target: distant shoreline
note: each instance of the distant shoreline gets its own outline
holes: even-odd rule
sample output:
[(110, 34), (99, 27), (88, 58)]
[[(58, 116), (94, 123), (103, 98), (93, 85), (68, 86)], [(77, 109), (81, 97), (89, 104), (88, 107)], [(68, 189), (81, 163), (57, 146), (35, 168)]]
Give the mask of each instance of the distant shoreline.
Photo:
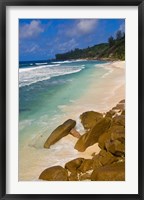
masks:
[(55, 59), (51, 60), (52, 62), (55, 61), (53, 62), (58, 61), (60, 62), (61, 61), (61, 62), (66, 61), (75, 61), (80, 60), (78, 61), (82, 60), (81, 61), (85, 60), (86, 61), (91, 61), (89, 60), (93, 61), (91, 60), (98, 61), (109, 61), (113, 62), (122, 61), (126, 61), (124, 60), (109, 58), (97, 58), (87, 57), (89, 58), (84, 58), (70, 59), (66, 59), (62, 60)]

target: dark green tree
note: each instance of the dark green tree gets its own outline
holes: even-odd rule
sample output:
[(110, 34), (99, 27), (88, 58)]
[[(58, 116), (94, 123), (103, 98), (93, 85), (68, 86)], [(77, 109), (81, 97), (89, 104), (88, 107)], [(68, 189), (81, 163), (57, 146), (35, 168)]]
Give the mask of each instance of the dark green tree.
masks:
[(123, 36), (123, 35), (122, 31), (118, 30), (116, 34), (116, 40), (120, 40)]
[(111, 36), (108, 40), (109, 46), (112, 47), (115, 43), (114, 38)]

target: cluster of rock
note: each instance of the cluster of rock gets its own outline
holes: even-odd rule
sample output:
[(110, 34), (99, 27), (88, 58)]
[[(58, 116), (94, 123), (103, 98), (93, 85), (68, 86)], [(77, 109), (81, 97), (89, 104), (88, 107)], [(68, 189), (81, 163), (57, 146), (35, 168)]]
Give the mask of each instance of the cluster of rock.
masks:
[(49, 148), (53, 144), (66, 135), (71, 134), (78, 138), (74, 148), (80, 152), (84, 152), (88, 147), (93, 145), (97, 142), (101, 150), (100, 150), (99, 154), (93, 153), (91, 159), (77, 158), (66, 163), (64, 167), (60, 166), (54, 166), (46, 169), (40, 174), (39, 179), (50, 181), (82, 181), (86, 180), (95, 181), (125, 181), (125, 100), (122, 100), (111, 110), (104, 114), (92, 111), (85, 112), (80, 116), (81, 122), (85, 129), (86, 133), (82, 135), (74, 129), (76, 123), (74, 120), (70, 119), (65, 122), (54, 130), (47, 140), (44, 145), (45, 148)]

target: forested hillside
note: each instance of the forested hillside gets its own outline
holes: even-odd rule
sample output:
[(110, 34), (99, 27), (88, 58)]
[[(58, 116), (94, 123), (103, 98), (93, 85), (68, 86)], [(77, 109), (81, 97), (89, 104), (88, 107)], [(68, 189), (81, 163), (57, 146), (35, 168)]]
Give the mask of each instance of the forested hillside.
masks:
[(98, 44), (91, 47), (88, 47), (84, 49), (81, 49), (77, 48), (68, 52), (61, 54), (55, 54), (56, 60), (62, 60), (79, 59), (91, 59), (108, 60), (125, 60), (125, 34), (120, 31), (118, 31), (115, 38), (112, 37), (108, 38), (108, 42), (106, 43)]

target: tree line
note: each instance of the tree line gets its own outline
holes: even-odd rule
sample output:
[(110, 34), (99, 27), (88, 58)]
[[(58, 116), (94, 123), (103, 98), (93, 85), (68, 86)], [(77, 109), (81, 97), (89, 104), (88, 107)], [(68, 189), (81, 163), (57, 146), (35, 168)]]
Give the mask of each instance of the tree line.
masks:
[(91, 47), (88, 47), (84, 49), (75, 48), (75, 49), (65, 53), (61, 54), (55, 54), (56, 60), (62, 60), (79, 59), (109, 59), (114, 60), (118, 59), (123, 60), (125, 59), (125, 33), (119, 30), (118, 30), (115, 37), (111, 36), (108, 38), (108, 42), (106, 43), (98, 44)]

